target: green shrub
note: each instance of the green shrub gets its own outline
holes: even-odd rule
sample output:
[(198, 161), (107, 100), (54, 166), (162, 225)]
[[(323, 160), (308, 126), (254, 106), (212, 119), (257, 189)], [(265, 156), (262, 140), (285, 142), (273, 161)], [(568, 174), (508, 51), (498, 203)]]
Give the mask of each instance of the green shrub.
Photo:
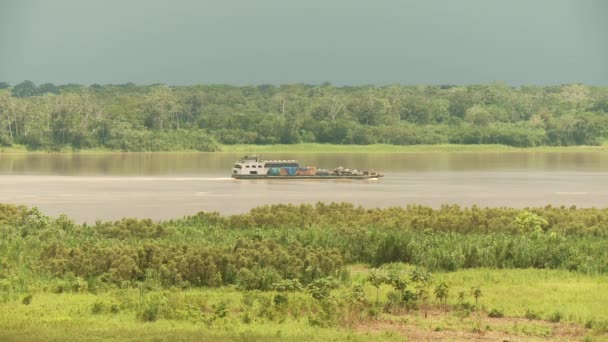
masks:
[(283, 307), (287, 305), (288, 303), (288, 297), (286, 294), (278, 293), (280, 294), (276, 294), (273, 298), (273, 302), (275, 306), (279, 307)]
[(91, 313), (94, 314), (94, 315), (103, 313), (105, 307), (103, 302), (102, 302), (99, 301), (94, 303), (91, 309)]
[(495, 318), (503, 318), (504, 316), (503, 312), (497, 309), (493, 309), (488, 313), (488, 317)]
[(561, 312), (557, 311), (553, 313), (549, 315), (548, 314), (547, 320), (550, 322), (555, 323), (559, 323), (563, 318), (563, 316)]
[(604, 334), (608, 333), (608, 322), (607, 320), (603, 320), (601, 321), (594, 321), (592, 325), (593, 328), (597, 333)]
[(33, 295), (31, 294), (29, 294), (25, 296), (22, 300), (22, 304), (26, 305), (30, 305), (31, 304), (33, 299)]
[(142, 309), (138, 312), (137, 317), (140, 321), (145, 322), (153, 322), (157, 320), (159, 316), (159, 307), (157, 304), (153, 303), (146, 303)]
[(536, 320), (540, 319), (540, 315), (539, 315), (535, 312), (529, 309), (527, 309), (524, 317), (530, 320)]
[(228, 313), (227, 305), (225, 302), (221, 302), (219, 303), (213, 307), (214, 311), (214, 314), (216, 318), (223, 318), (227, 317)]

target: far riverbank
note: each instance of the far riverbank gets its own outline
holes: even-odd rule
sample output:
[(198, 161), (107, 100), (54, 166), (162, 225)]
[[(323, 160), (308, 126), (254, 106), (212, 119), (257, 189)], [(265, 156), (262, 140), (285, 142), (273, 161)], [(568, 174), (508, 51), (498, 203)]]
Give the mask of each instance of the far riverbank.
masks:
[[(362, 145), (345, 145), (310, 143), (295, 144), (253, 145), (240, 144), (234, 145), (220, 145), (220, 150), (213, 153), (340, 153), (428, 153), (439, 152), (443, 153), (450, 152), (460, 153), (469, 152), (584, 152), (608, 152), (608, 144), (597, 146), (544, 146), (521, 148), (511, 146), (495, 144), (475, 145), (448, 144), (430, 145), (392, 145), (384, 144)], [(129, 153), (125, 151), (102, 149), (87, 149), (75, 150), (66, 148), (57, 151), (29, 150), (24, 146), (19, 145), (8, 147), (0, 147), (0, 153), (7, 154), (24, 154), (70, 153), (89, 154), (122, 153)], [(157, 151), (148, 153), (166, 153), (203, 152), (194, 150), (177, 150), (173, 151)], [(148, 151), (138, 151), (137, 153)]]

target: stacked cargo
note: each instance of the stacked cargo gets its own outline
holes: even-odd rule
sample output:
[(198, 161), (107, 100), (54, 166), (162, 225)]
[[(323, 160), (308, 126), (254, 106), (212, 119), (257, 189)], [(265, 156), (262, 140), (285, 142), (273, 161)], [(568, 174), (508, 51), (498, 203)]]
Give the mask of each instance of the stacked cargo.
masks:
[(281, 167), (279, 170), (279, 174), (277, 175), (284, 176), (295, 176), (297, 171), (298, 167)]
[(312, 166), (307, 166), (309, 167), (298, 167), (296, 171), (296, 176), (314, 176), (316, 173), (316, 167)]
[(330, 176), (330, 172), (328, 170), (324, 169), (318, 169), (315, 174), (317, 176)]

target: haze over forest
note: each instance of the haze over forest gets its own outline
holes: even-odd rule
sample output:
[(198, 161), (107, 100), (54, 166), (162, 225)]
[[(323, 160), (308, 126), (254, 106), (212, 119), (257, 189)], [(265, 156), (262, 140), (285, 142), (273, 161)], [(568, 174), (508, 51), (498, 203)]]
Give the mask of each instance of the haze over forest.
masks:
[(212, 84), (275, 84), (295, 83), (348, 85), (423, 84), (485, 84), (498, 81), (513, 85), (554, 85), (568, 83), (608, 85), (608, 41), (604, 38), (608, 29), (608, 2), (597, 0), (575, 1), (571, 0), (503, 1), (471, 0), (455, 2), (439, 1), (352, 1), (348, 0), (291, 2), (277, 0), (245, 1), (120, 1), (86, 2), (75, 0), (20, 0), (0, 3), (0, 80), (14, 85), (25, 80), (41, 83), (115, 84), (132, 82), (138, 84), (164, 83), (171, 85)]

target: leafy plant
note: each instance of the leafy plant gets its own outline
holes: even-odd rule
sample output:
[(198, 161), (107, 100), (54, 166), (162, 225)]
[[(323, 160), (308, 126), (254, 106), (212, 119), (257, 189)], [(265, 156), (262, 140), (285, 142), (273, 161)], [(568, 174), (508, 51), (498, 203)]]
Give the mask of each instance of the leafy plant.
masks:
[(483, 296), (483, 293), (480, 287), (479, 286), (475, 286), (470, 289), (471, 295), (474, 297), (475, 301), (475, 307), (478, 307), (478, 303), (479, 299)]
[(435, 288), (434, 292), (435, 296), (444, 306), (447, 304), (447, 300), (449, 295), (449, 291), (450, 289), (448, 284), (444, 281), (444, 282), (439, 283)]
[(488, 313), (488, 317), (495, 318), (502, 318), (504, 317), (504, 313), (503, 312), (499, 310), (494, 308)]
[(31, 294), (29, 294), (22, 298), (22, 304), (26, 305), (30, 305), (31, 304), (33, 299), (33, 295)]
[(555, 311), (547, 317), (548, 321), (554, 323), (558, 323), (563, 319), (563, 315), (561, 312), (557, 311)]

